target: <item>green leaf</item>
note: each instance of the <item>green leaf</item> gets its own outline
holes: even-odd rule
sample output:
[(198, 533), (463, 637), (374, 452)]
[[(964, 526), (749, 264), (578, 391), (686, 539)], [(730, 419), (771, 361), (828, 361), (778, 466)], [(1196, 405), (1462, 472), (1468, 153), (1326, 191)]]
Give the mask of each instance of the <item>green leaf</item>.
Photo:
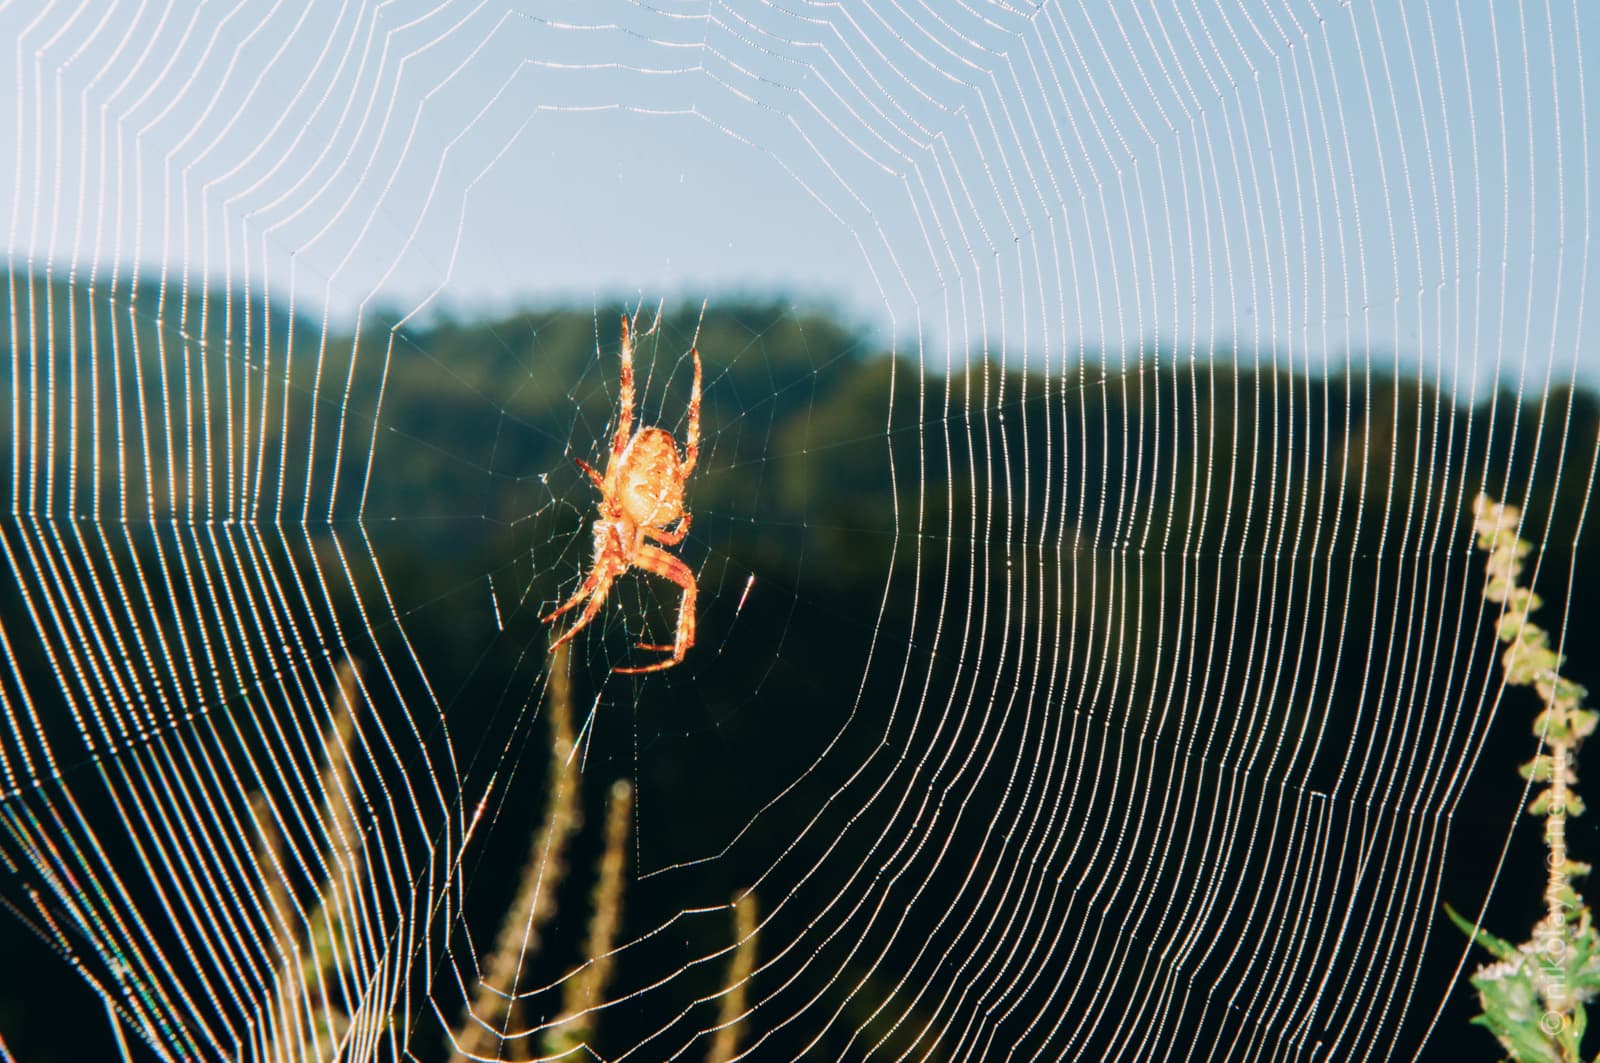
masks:
[(1548, 782), (1553, 778), (1554, 762), (1552, 758), (1544, 753), (1536, 756), (1530, 761), (1520, 765), (1518, 771), (1523, 778), (1538, 782)]
[(1557, 890), (1558, 898), (1564, 912), (1573, 912), (1582, 906), (1582, 898), (1570, 884), (1564, 884)]
[(1581, 1042), (1586, 1022), (1585, 1010), (1581, 1001), (1576, 1003), (1572, 1015), (1565, 1017), (1558, 1038), (1562, 1048), (1564, 1058), (1571, 1059), (1581, 1058)]
[[(1529, 806), (1529, 813), (1540, 816), (1551, 815), (1555, 808), (1553, 788), (1546, 788), (1538, 793)], [(1570, 790), (1566, 794), (1559, 809), (1560, 814), (1567, 817), (1581, 816), (1586, 809), (1586, 805), (1576, 793)]]
[(1493, 978), (1475, 974), (1471, 981), (1478, 990), (1488, 1025), (1514, 1059), (1522, 1063), (1562, 1063), (1562, 1054), (1557, 1042), (1541, 1026), (1545, 1010), (1533, 980), (1526, 967), (1520, 966), (1512, 970), (1499, 972)]
[(1545, 633), (1536, 629), (1538, 637), (1532, 640), (1526, 634), (1533, 626), (1529, 625), (1523, 628), (1521, 636), (1510, 644), (1501, 657), (1507, 685), (1530, 686), (1538, 679), (1559, 669), (1561, 662), (1560, 657), (1548, 648)]
[(1499, 959), (1513, 961), (1519, 957), (1518, 949), (1508, 942), (1475, 925), (1457, 912), (1446, 902), (1443, 907), (1447, 915), (1462, 932), (1472, 941), (1482, 946)]
[(1500, 616), (1496, 623), (1496, 634), (1498, 639), (1503, 642), (1512, 642), (1517, 639), (1525, 629), (1530, 626), (1526, 613), (1519, 611), (1507, 611)]
[[(1591, 710), (1577, 709), (1570, 712), (1572, 730), (1578, 738), (1586, 737), (1593, 733), (1600, 722), (1600, 713)], [(1587, 694), (1579, 687), (1580, 692)]]
[(1518, 589), (1514, 573), (1491, 571), (1490, 576), (1486, 583), (1483, 593), (1485, 599), (1492, 602), (1508, 603)]

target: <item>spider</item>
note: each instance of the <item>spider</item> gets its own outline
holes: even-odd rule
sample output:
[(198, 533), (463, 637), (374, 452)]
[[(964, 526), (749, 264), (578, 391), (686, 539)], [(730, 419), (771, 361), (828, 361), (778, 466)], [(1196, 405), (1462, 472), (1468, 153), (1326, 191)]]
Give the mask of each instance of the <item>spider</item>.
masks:
[(683, 561), (649, 541), (672, 547), (682, 542), (690, 526), (690, 515), (684, 509), (684, 486), (698, 459), (701, 365), (696, 347), (691, 352), (694, 367), (684, 454), (681, 460), (674, 435), (659, 427), (645, 427), (632, 435), (635, 399), (632, 359), (633, 343), (630, 319), (622, 316), (620, 395), (618, 420), (604, 477), (580, 457), (574, 459), (600, 490), (599, 518), (593, 522), (594, 558), (590, 572), (575, 594), (542, 620), (547, 624), (587, 600), (586, 606), (576, 622), (549, 646), (552, 651), (572, 638), (596, 617), (613, 582), (633, 567), (669, 579), (683, 590), (675, 639), (673, 645), (639, 644), (638, 649), (671, 653), (671, 657), (643, 666), (613, 668), (617, 673), (644, 673), (666, 669), (681, 662), (694, 641), (697, 585), (693, 574)]

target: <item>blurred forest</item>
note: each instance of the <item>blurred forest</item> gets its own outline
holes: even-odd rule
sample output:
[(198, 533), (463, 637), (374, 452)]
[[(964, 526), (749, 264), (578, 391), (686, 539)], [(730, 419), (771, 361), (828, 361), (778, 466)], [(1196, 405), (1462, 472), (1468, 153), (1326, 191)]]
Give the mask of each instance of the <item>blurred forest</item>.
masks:
[[(1362, 356), (1329, 373), (1275, 367), (1271, 351), (1075, 353), (1065, 368), (1001, 366), (975, 352), (952, 374), (927, 370), (912, 351), (886, 352), (820, 308), (718, 300), (640, 318), (641, 422), (684, 433), (692, 342), (706, 368), (701, 462), (687, 489), (694, 529), (679, 549), (701, 586), (700, 640), (683, 666), (648, 680), (610, 675), (645, 631), (667, 641), (676, 595), (631, 576), (572, 652), (579, 716), (596, 702), (582, 791), (591, 823), (617, 778), (636, 785), (639, 872), (721, 856), (629, 889), (622, 939), (753, 882), (821, 808), (830, 823), (864, 807), (865, 783), (849, 770), (876, 757), (917, 755), (912, 707), (948, 713), (955, 740), (1003, 761), (1033, 717), (1084, 707), (1158, 748), (1176, 726), (1165, 710), (1175, 689), (1202, 683), (1196, 704), (1241, 707), (1288, 689), (1317, 691), (1301, 711), (1329, 736), (1314, 749), (1388, 751), (1410, 740), (1379, 707), (1399, 700), (1439, 715), (1465, 710), (1442, 699), (1488, 685), (1495, 654), (1470, 541), (1471, 501), (1480, 489), (1525, 508), (1547, 626), (1564, 638), (1577, 681), (1600, 687), (1600, 626), (1581, 621), (1600, 596), (1595, 520), (1584, 522), (1600, 431), (1600, 400), (1586, 389), (1520, 395), (1504, 387), (1469, 408), (1440, 381), (1399, 375)], [(14, 534), (66, 520), (131, 557), (197, 551), (198, 529), (250, 523), (264, 531), (273, 565), (320, 563), (331, 604), (358, 664), (375, 651), (422, 663), (406, 701), (436, 698), (445, 727), (424, 734), (461, 776), (439, 782), (471, 803), (495, 780), (494, 815), (467, 867), (465, 922), (489, 940), (540, 815), (549, 740), (539, 706), (549, 679), (542, 616), (588, 569), (595, 492), (572, 458), (603, 466), (617, 402), (618, 306), (532, 310), (483, 320), (440, 313), (416, 323), (379, 311), (345, 334), (246, 298), (107, 289), (18, 276), (9, 285), (8, 389), (0, 408)], [(1442, 881), (1451, 904), (1476, 913), (1524, 787), (1514, 765), (1528, 757), (1526, 705), (1510, 696), (1463, 789), (1346, 796), (1347, 804), (1415, 805), (1458, 832)], [(66, 960), (9, 913), (0, 919), (0, 1034), (22, 1061), (108, 1058), (111, 1027)], [(951, 960), (906, 952), (907, 932), (874, 974), (835, 969), (836, 942), (795, 983), (798, 996), (865, 981), (827, 1058), (849, 1058), (848, 1030), (861, 1022), (890, 1046), (909, 1033), (871, 1016), (883, 972), (955, 977)], [(58, 751), (75, 743), (53, 675), (14, 577), (0, 592), (0, 620)], [(1538, 831), (1525, 820), (1487, 919), (1510, 934), (1539, 914)], [(623, 954), (617, 977), (630, 986), (717, 948), (729, 920)], [(1421, 955), (1413, 1036), (1420, 1035), (1464, 945), (1440, 912)], [(1021, 798), (1000, 773), (969, 779), (985, 815), (963, 821), (950, 845), (976, 855)], [(791, 941), (845, 881), (820, 875), (766, 887), (795, 895), (763, 931), (763, 941)], [(1463, 978), (1429, 1045), (1489, 1057), (1491, 1038), (1465, 1024), (1475, 1007)], [(549, 982), (579, 958), (584, 919), (557, 916), (531, 983)], [(661, 1023), (659, 994), (608, 1010), (595, 1035), (601, 1049)], [(1310, 753), (1252, 776), (1258, 793), (1292, 777), (1331, 792), (1340, 764)], [(599, 841), (585, 834), (557, 908), (583, 912)], [(932, 895), (955, 897), (973, 858), (929, 871)], [(29, 874), (11, 863), (0, 896), (25, 916)], [(96, 766), (84, 759), (66, 779), (93, 815)], [(1600, 856), (1592, 821), (1568, 829), (1579, 858)], [(201, 624), (178, 604), (152, 603), (163, 625)], [(807, 867), (831, 832), (822, 830), (784, 860)], [(683, 998), (715, 990), (719, 970), (686, 977)], [(174, 690), (204, 711), (233, 711), (229, 699)], [(1368, 641), (1400, 647), (1375, 676)], [(73, 436), (43, 438), (50, 410)], [(754, 811), (785, 795), (730, 849)], [(371, 710), (401, 728), (399, 701)], [(1254, 667), (1206, 668), (1236, 652)], [(331, 656), (333, 646), (271, 651)]]

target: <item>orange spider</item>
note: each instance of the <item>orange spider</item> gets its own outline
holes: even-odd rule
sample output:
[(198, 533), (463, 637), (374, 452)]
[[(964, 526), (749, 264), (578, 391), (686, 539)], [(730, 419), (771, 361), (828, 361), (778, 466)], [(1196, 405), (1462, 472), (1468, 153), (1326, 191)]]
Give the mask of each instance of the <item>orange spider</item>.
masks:
[(691, 351), (694, 366), (684, 457), (680, 460), (675, 437), (660, 427), (647, 427), (632, 435), (635, 399), (631, 323), (626, 315), (622, 319), (620, 408), (609, 461), (603, 477), (582, 459), (574, 459), (600, 489), (599, 518), (593, 523), (594, 559), (590, 573), (574, 595), (542, 620), (548, 624), (587, 599), (588, 604), (576, 622), (549, 646), (553, 651), (591, 622), (598, 613), (613, 582), (633, 567), (670, 579), (684, 591), (673, 645), (639, 644), (639, 649), (671, 653), (671, 657), (645, 666), (613, 668), (618, 673), (645, 673), (669, 668), (681, 662), (694, 641), (697, 586), (692, 572), (682, 561), (647, 540), (670, 546), (680, 544), (690, 527), (690, 516), (684, 509), (684, 486), (698, 459), (701, 365), (697, 349)]

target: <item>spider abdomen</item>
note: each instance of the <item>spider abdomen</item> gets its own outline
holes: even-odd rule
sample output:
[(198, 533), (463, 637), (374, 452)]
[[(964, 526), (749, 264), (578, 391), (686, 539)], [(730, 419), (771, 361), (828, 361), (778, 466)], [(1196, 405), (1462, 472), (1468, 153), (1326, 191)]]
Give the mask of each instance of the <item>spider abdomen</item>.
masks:
[(652, 427), (641, 430), (630, 442), (619, 460), (616, 489), (619, 503), (626, 518), (640, 527), (660, 528), (677, 520), (683, 514), (683, 487), (678, 448), (674, 438), (663, 429)]

